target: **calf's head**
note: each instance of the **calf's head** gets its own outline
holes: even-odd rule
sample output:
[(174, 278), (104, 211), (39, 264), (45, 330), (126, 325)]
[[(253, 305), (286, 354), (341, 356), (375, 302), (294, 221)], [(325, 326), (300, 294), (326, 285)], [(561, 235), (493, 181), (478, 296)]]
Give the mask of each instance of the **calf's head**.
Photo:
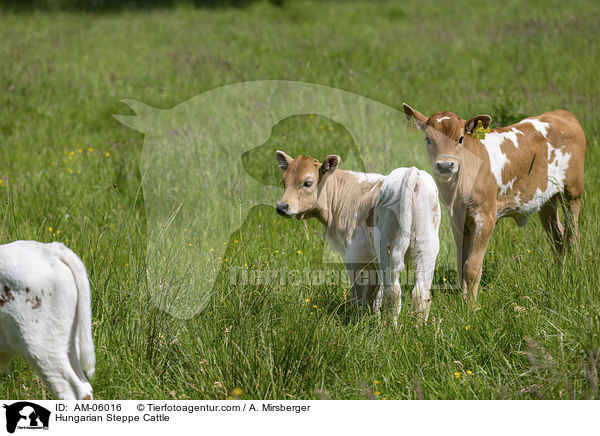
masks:
[(468, 120), (464, 120), (451, 112), (438, 112), (427, 118), (423, 114), (404, 103), (403, 108), (407, 120), (414, 120), (415, 124), (425, 135), (425, 140), (429, 157), (437, 180), (442, 181), (450, 180), (452, 176), (458, 173), (462, 159), (462, 153), (465, 135), (471, 135), (480, 120), (485, 129), (490, 125), (492, 118), (488, 115), (478, 115)]
[(282, 151), (277, 151), (276, 155), (279, 166), (284, 172), (282, 179), (284, 187), (284, 193), (281, 199), (276, 205), (277, 213), (285, 217), (295, 217), (299, 219), (306, 219), (318, 215), (321, 208), (319, 204), (319, 197), (323, 183), (336, 169), (340, 161), (340, 157), (336, 155), (329, 155), (321, 162), (309, 156), (299, 156), (294, 159)]

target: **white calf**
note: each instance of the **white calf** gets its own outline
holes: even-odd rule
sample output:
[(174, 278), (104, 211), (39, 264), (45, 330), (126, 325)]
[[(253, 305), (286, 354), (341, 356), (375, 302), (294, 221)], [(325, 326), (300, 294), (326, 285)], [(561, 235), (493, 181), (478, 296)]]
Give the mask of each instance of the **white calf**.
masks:
[[(338, 155), (328, 155), (322, 163), (310, 157), (300, 156), (295, 159), (278, 150), (277, 159), (283, 171), (284, 196), (277, 204), (277, 211), (281, 216), (303, 219), (314, 217), (321, 221), (326, 227), (328, 241), (343, 255), (355, 298), (363, 309), (372, 301), (374, 312), (379, 313), (382, 301), (396, 324), (401, 302), (399, 276), (405, 265), (405, 256), (412, 257), (415, 266), (416, 284), (412, 292), (414, 307), (421, 319), (427, 320), (430, 306), (430, 289), (434, 273), (435, 262), (439, 249), (438, 233), (441, 215), (435, 182), (429, 174), (416, 168), (398, 168), (386, 176), (375, 174), (358, 173), (336, 169), (340, 160)], [(377, 270), (381, 284), (371, 278), (371, 271)], [(366, 280), (363, 271), (369, 272)]]
[(22, 357), (36, 370), (55, 397), (61, 399), (92, 399), (92, 388), (84, 373), (91, 378), (95, 370), (95, 355), (91, 330), (90, 290), (85, 266), (78, 256), (62, 244), (57, 242), (46, 244), (34, 241), (18, 241), (0, 246), (0, 370), (8, 373), (11, 359), (15, 356)]

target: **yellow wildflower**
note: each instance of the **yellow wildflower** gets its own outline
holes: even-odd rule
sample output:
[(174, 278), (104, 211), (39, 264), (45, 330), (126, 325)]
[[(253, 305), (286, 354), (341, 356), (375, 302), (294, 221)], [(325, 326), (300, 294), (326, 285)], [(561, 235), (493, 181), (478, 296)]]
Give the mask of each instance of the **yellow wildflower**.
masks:
[(233, 397), (234, 396), (238, 397), (242, 395), (243, 393), (242, 389), (238, 387), (237, 387), (232, 390)]

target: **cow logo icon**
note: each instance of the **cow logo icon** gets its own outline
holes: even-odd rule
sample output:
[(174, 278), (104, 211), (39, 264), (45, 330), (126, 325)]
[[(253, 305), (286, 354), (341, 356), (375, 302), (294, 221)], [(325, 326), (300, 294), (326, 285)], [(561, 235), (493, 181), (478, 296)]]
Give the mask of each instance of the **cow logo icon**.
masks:
[(49, 426), (49, 421), (51, 412), (43, 407), (34, 403), (22, 401), (23, 402), (17, 402), (10, 405), (4, 405), (6, 417), (6, 428), (9, 433), (14, 433), (16, 429), (42, 429), (47, 430)]
[[(339, 152), (346, 156), (344, 167), (370, 173), (374, 168), (391, 171), (390, 159), (385, 158), (393, 150), (395, 162), (423, 167), (429, 164), (425, 154), (419, 147), (397, 146), (415, 139), (406, 134), (404, 113), (394, 108), (347, 91), (303, 82), (265, 80), (233, 84), (207, 91), (170, 109), (153, 108), (135, 100), (122, 100), (136, 115), (114, 115), (117, 120), (145, 135), (140, 164), (147, 230), (146, 271), (147, 286), (153, 302), (157, 307), (180, 319), (191, 318), (207, 306), (220, 272), (231, 265), (226, 255), (232, 234), (243, 227), (248, 218), (260, 213), (261, 207), (273, 207), (280, 197), (280, 170), (274, 159), (274, 151), (290, 143), (277, 131), (292, 116), (304, 123), (291, 124), (301, 131), (318, 119), (323, 121), (318, 130), (344, 131), (331, 144), (328, 153)], [(371, 153), (368, 144), (390, 148), (386, 153)], [(338, 263), (337, 258), (323, 251), (330, 263)], [(257, 166), (263, 156), (270, 156), (263, 167)], [(308, 143), (303, 153), (309, 154), (313, 146)], [(276, 145), (269, 138), (280, 138)]]

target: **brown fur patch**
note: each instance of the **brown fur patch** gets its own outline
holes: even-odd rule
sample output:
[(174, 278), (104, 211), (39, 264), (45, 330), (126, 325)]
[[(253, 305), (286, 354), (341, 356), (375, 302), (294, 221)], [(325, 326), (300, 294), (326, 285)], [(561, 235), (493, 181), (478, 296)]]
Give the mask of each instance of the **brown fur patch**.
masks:
[(5, 285), (4, 288), (4, 295), (0, 295), (0, 307), (4, 306), (7, 302), (10, 302), (14, 300), (14, 295), (9, 287)]
[(41, 307), (41, 303), (42, 301), (40, 297), (36, 296), (32, 305), (32, 309), (39, 309)]

